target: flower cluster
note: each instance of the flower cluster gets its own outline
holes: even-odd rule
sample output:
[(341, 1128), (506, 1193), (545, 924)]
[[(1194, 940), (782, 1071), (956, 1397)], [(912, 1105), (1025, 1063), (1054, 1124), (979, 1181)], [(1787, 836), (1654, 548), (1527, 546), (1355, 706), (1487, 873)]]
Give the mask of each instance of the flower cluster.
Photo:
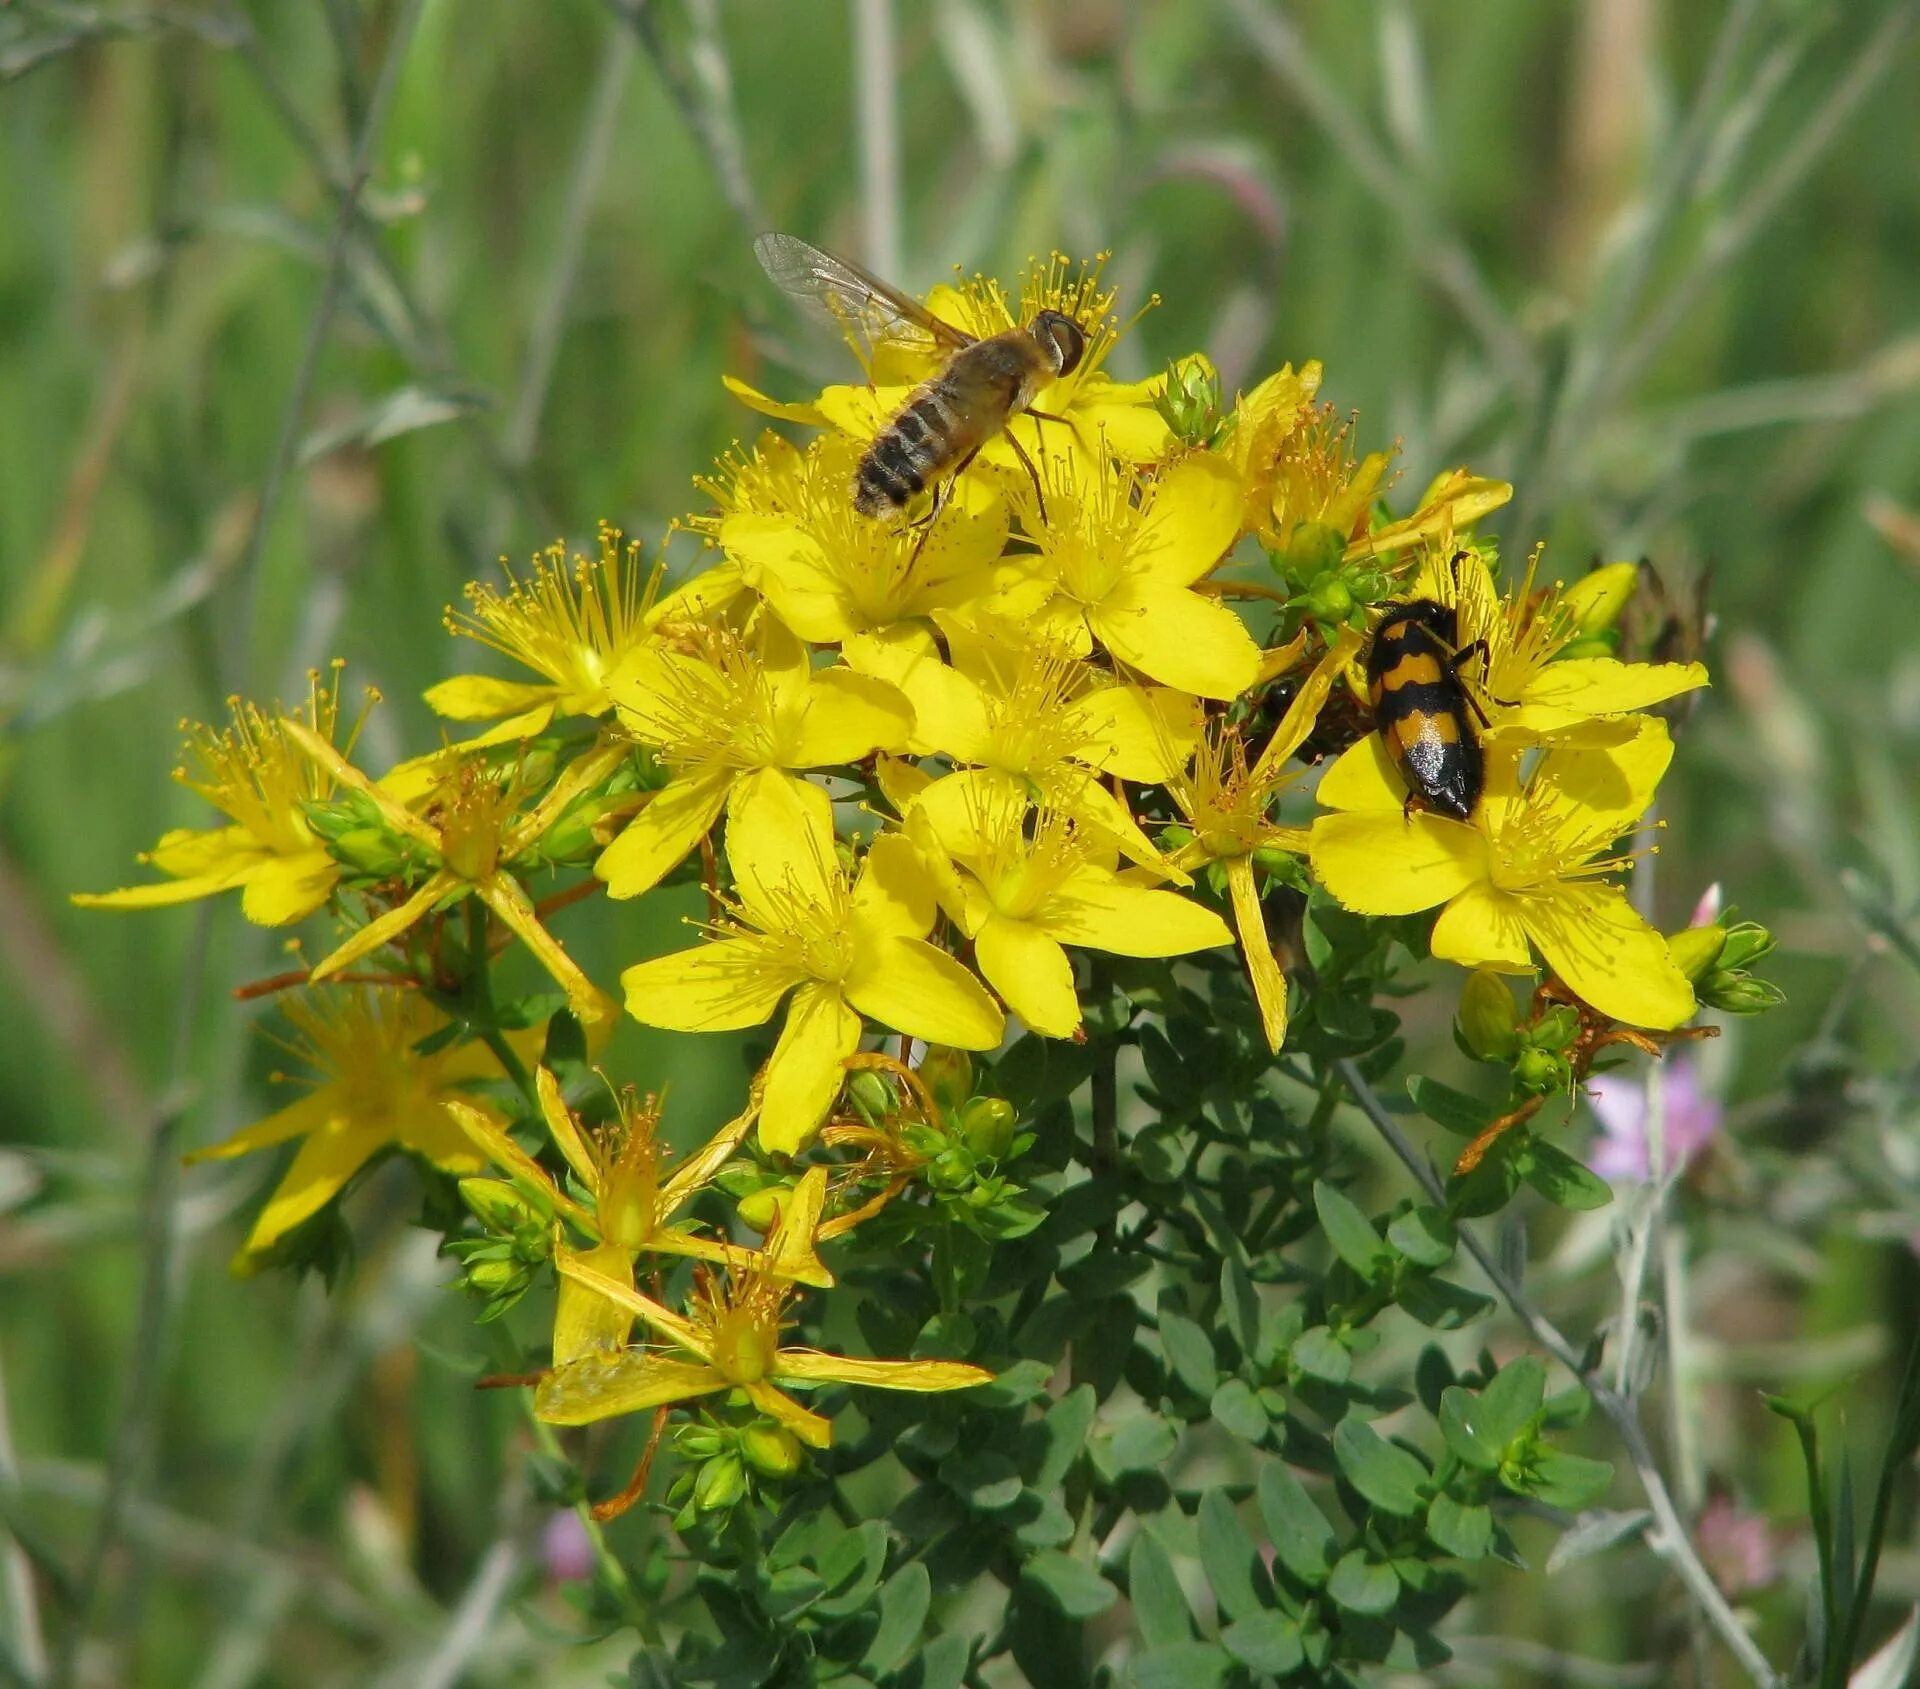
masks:
[[(1394, 510), (1389, 456), (1355, 456), (1310, 362), (1229, 399), (1202, 356), (1129, 384), (1106, 371), (1123, 331), (1097, 270), (1055, 261), (1010, 295), (984, 279), (935, 291), (934, 313), (981, 336), (1058, 309), (1082, 323), (1088, 354), (988, 441), (954, 482), (893, 519), (857, 512), (850, 486), (862, 453), (939, 362), (922, 340), (866, 348), (871, 379), (792, 404), (732, 390), (804, 438), (768, 430), (701, 478), (700, 564), (674, 586), (615, 532), (583, 559), (556, 547), (502, 587), (476, 586), (447, 626), (528, 672), (449, 678), (426, 696), (446, 720), (491, 726), (375, 777), (357, 767), (333, 679), (289, 711), (236, 703), (229, 730), (193, 729), (184, 781), (226, 815), (222, 827), (166, 833), (148, 859), (164, 878), (81, 902), (146, 907), (241, 888), (250, 919), (283, 926), (323, 913), (342, 928), (288, 1007), (316, 1088), (209, 1153), (224, 1156), (299, 1138), (302, 1147), (243, 1248), (243, 1262), (302, 1257), (316, 1222), (373, 1156), (398, 1148), (457, 1178), (471, 1218), (449, 1244), (491, 1317), (539, 1281), (557, 1284), (550, 1364), (537, 1378), (536, 1412), (560, 1425), (723, 1397), (701, 1438), (775, 1477), (830, 1424), (787, 1392), (832, 1382), (942, 1392), (992, 1376), (969, 1359), (849, 1359), (784, 1342), (795, 1296), (834, 1283), (827, 1246), (886, 1213), (917, 1212), (999, 1239), (1037, 1224), (1038, 1212), (1007, 1171), (1033, 1139), (965, 1053), (998, 1050), (1014, 1021), (1042, 1039), (1083, 1040), (1111, 957), (1237, 964), (1271, 1054), (1316, 986), (1291, 936), (1306, 897), (1422, 932), (1437, 959), (1527, 977), (1599, 1047), (1682, 1028), (1697, 1008), (1689, 974), (1616, 880), (1673, 753), (1659, 704), (1706, 681), (1699, 665), (1624, 662), (1611, 648), (1623, 577), (1604, 569), (1562, 591), (1525, 572), (1503, 592), (1479, 522), (1510, 490), (1459, 468)], [(1420, 809), (1367, 715), (1366, 644), (1380, 605), (1416, 597), (1451, 611), (1485, 786), (1465, 820)], [(592, 1068), (623, 1007), (639, 1023), (691, 1033), (778, 1026), (737, 1116), (670, 1168), (658, 1099), (612, 1086)], [(598, 890), (615, 899), (703, 896), (706, 913), (686, 946), (628, 959), (616, 997), (589, 976), (554, 931), (560, 910)], [(506, 1001), (495, 992), (495, 961), (517, 944), (559, 988)]]

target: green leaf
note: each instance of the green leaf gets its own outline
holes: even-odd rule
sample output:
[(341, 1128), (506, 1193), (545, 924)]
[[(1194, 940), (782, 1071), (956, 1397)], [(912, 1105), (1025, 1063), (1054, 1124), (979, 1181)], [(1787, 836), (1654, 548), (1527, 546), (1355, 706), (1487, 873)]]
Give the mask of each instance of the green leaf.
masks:
[(1486, 1314), (1494, 1305), (1492, 1298), (1436, 1276), (1407, 1279), (1400, 1287), (1397, 1305), (1410, 1317), (1433, 1330), (1446, 1331), (1456, 1330)]
[(1337, 1254), (1364, 1282), (1372, 1283), (1388, 1263), (1382, 1240), (1361, 1210), (1337, 1188), (1323, 1182), (1316, 1182), (1313, 1188), (1313, 1200), (1327, 1239)]
[(1544, 1403), (1546, 1370), (1537, 1358), (1525, 1355), (1508, 1364), (1477, 1394), (1454, 1385), (1442, 1393), (1440, 1427), (1450, 1449), (1465, 1463), (1481, 1471), (1498, 1469), (1511, 1442), (1534, 1425)]
[(1097, 1409), (1096, 1393), (1091, 1385), (1082, 1384), (1069, 1391), (1050, 1407), (1037, 1428), (1041, 1449), (1029, 1478), (1032, 1488), (1044, 1492), (1051, 1491), (1060, 1485), (1074, 1461), (1084, 1449)]
[(1348, 1349), (1336, 1339), (1325, 1326), (1316, 1326), (1301, 1333), (1294, 1341), (1290, 1350), (1290, 1358), (1300, 1370), (1327, 1383), (1342, 1384), (1350, 1378), (1352, 1357)]
[(1153, 1648), (1134, 1658), (1127, 1668), (1137, 1689), (1208, 1689), (1225, 1682), (1235, 1669), (1235, 1659), (1221, 1646), (1211, 1642), (1185, 1641)]
[(969, 1407), (988, 1408), (1020, 1406), (1045, 1394), (1057, 1367), (1053, 1362), (1034, 1360), (1021, 1360), (997, 1375), (995, 1379), (968, 1392), (966, 1399)]
[(1304, 1660), (1301, 1623), (1297, 1616), (1269, 1610), (1236, 1621), (1222, 1630), (1220, 1640), (1234, 1657), (1254, 1672), (1274, 1676), (1284, 1675), (1296, 1669)]
[(1548, 1506), (1577, 1510), (1595, 1502), (1611, 1488), (1613, 1473), (1610, 1463), (1553, 1450), (1543, 1450), (1527, 1463), (1527, 1480), (1523, 1491)]
[(1266, 1438), (1270, 1429), (1269, 1418), (1257, 1395), (1242, 1378), (1226, 1379), (1213, 1394), (1210, 1405), (1210, 1416), (1232, 1435), (1244, 1442), (1258, 1444)]
[(1221, 1265), (1221, 1311), (1223, 1323), (1244, 1356), (1255, 1355), (1259, 1337), (1259, 1306), (1256, 1290), (1245, 1266), (1235, 1255), (1229, 1254)]
[(1525, 1182), (1556, 1205), (1575, 1211), (1590, 1210), (1605, 1206), (1614, 1199), (1609, 1184), (1576, 1159), (1551, 1143), (1535, 1139), (1523, 1165)]
[(1335, 1456), (1344, 1475), (1361, 1496), (1383, 1511), (1401, 1517), (1410, 1517), (1422, 1510), (1422, 1490), (1429, 1478), (1423, 1463), (1407, 1451), (1382, 1439), (1364, 1419), (1350, 1415), (1337, 1426), (1332, 1439)]
[(823, 1616), (842, 1617), (865, 1607), (878, 1584), (886, 1562), (888, 1547), (886, 1527), (877, 1520), (869, 1520), (846, 1532), (819, 1558), (819, 1570), (829, 1593), (816, 1606)]
[(1324, 1582), (1331, 1568), (1337, 1541), (1331, 1527), (1301, 1483), (1285, 1465), (1276, 1461), (1262, 1468), (1256, 1493), (1263, 1522), (1277, 1560), (1295, 1577), (1313, 1586)]
[(1070, 1543), (1075, 1533), (1074, 1521), (1058, 1497), (1061, 1492), (1043, 1492), (1030, 1489), (1024, 1491), (1019, 1504), (1006, 1517), (1017, 1522), (1012, 1524), (1012, 1535), (1015, 1542), (1028, 1551), (1063, 1547)]
[(1417, 1108), (1445, 1130), (1469, 1138), (1477, 1136), (1495, 1117), (1498, 1111), (1496, 1106), (1472, 1097), (1440, 1082), (1423, 1076), (1412, 1076), (1407, 1082), (1408, 1093)]
[(1103, 1473), (1109, 1477), (1131, 1471), (1158, 1471), (1170, 1457), (1178, 1441), (1177, 1429), (1159, 1415), (1136, 1413), (1108, 1429), (1096, 1432), (1089, 1442), (1089, 1453)]
[(1193, 1633), (1190, 1611), (1167, 1551), (1149, 1531), (1141, 1529), (1135, 1537), (1128, 1556), (1128, 1595), (1136, 1627), (1143, 1642), (1150, 1648), (1191, 1640)]
[(1205, 1399), (1211, 1396), (1220, 1380), (1211, 1338), (1197, 1322), (1163, 1302), (1158, 1312), (1158, 1325), (1162, 1346), (1173, 1373), (1193, 1394)]
[(862, 1668), (883, 1675), (902, 1665), (914, 1650), (931, 1605), (931, 1579), (924, 1562), (910, 1560), (880, 1588), (876, 1605), (880, 1624), (859, 1663)]
[(1493, 1518), (1491, 1510), (1487, 1505), (1462, 1503), (1443, 1492), (1434, 1496), (1428, 1508), (1426, 1527), (1429, 1538), (1447, 1553), (1462, 1560), (1476, 1561), (1485, 1557), (1492, 1544)]
[(1010, 1456), (996, 1449), (975, 1448), (944, 1462), (940, 1469), (941, 1480), (964, 1499), (972, 1510), (985, 1513), (999, 1512), (1013, 1505), (1021, 1496), (1024, 1486), (1019, 1470)]
[(1200, 1560), (1220, 1609), (1230, 1618), (1246, 1617), (1266, 1608), (1271, 1586), (1253, 1543), (1223, 1490), (1211, 1489), (1202, 1496), (1197, 1515), (1197, 1535)]
[(1444, 1208), (1423, 1204), (1392, 1220), (1387, 1231), (1387, 1241), (1407, 1259), (1422, 1267), (1436, 1269), (1445, 1265), (1453, 1258), (1457, 1244), (1457, 1229)]
[(1116, 1588), (1085, 1562), (1060, 1551), (1049, 1550), (1037, 1555), (1022, 1567), (1022, 1578), (1040, 1591), (1068, 1618), (1082, 1620), (1094, 1617), (1108, 1610), (1119, 1597)]
[(1327, 1595), (1339, 1606), (1349, 1612), (1367, 1615), (1377, 1615), (1386, 1612), (1393, 1606), (1399, 1595), (1399, 1580), (1391, 1566), (1368, 1560), (1364, 1552), (1357, 1548), (1343, 1555), (1333, 1569), (1327, 1584)]

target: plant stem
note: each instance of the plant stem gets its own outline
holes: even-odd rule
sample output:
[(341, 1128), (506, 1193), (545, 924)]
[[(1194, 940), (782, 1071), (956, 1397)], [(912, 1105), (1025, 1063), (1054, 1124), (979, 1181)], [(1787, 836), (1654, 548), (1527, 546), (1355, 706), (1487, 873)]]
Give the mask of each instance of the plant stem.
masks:
[[(1618, 1432), (1659, 1530), (1659, 1538), (1648, 1538), (1684, 1581), (1694, 1602), (1752, 1681), (1763, 1689), (1784, 1689), (1784, 1679), (1774, 1671), (1722, 1594), (1693, 1545), (1650, 1448), (1633, 1402), (1615, 1391), (1596, 1369), (1588, 1369), (1572, 1342), (1534, 1306), (1471, 1227), (1459, 1227), (1461, 1243), (1533, 1338), (1578, 1377)], [(1444, 1182), (1398, 1126), (1351, 1058), (1333, 1063), (1358, 1106), (1433, 1201), (1445, 1203)]]
[(490, 978), (491, 958), (488, 937), (489, 910), (477, 895), (465, 899), (466, 932), (469, 967), (466, 990), (467, 1004), (475, 1031), (529, 1103), (538, 1108), (538, 1094), (531, 1075), (502, 1032), (494, 1025), (494, 1005)]

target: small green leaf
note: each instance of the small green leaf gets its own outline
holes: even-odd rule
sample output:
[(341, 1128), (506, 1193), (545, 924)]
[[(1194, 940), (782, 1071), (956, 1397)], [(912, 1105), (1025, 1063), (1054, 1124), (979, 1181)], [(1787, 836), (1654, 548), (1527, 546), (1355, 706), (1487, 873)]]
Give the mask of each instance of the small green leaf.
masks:
[(1211, 1689), (1225, 1682), (1235, 1669), (1235, 1659), (1225, 1648), (1210, 1642), (1186, 1641), (1152, 1648), (1133, 1659), (1127, 1668), (1137, 1689)]
[(1257, 1395), (1244, 1380), (1236, 1377), (1225, 1380), (1214, 1393), (1210, 1405), (1211, 1417), (1233, 1436), (1244, 1442), (1258, 1444), (1265, 1439), (1270, 1429), (1269, 1418)]
[(902, 1665), (914, 1650), (931, 1604), (931, 1580), (925, 1564), (919, 1561), (909, 1561), (887, 1580), (879, 1592), (876, 1605), (880, 1624), (860, 1661), (861, 1668), (883, 1675)]
[(1107, 1611), (1118, 1598), (1118, 1591), (1091, 1566), (1081, 1560), (1062, 1552), (1050, 1550), (1033, 1557), (1022, 1567), (1022, 1577), (1043, 1593), (1064, 1616), (1074, 1619), (1088, 1619)]
[(1128, 1556), (1128, 1594), (1137, 1630), (1149, 1649), (1192, 1639), (1193, 1632), (1189, 1607), (1166, 1550), (1148, 1530), (1140, 1530), (1135, 1537)]
[(1481, 1471), (1498, 1469), (1512, 1440), (1532, 1427), (1544, 1404), (1545, 1368), (1534, 1356), (1523, 1356), (1508, 1364), (1477, 1394), (1456, 1386), (1442, 1392), (1440, 1427), (1450, 1449), (1465, 1463)]
[(1293, 1363), (1303, 1372), (1330, 1384), (1344, 1384), (1351, 1375), (1351, 1353), (1323, 1326), (1316, 1326), (1301, 1333), (1294, 1341), (1289, 1352)]
[(1158, 1325), (1162, 1346), (1173, 1373), (1192, 1393), (1204, 1399), (1210, 1397), (1220, 1379), (1211, 1339), (1199, 1324), (1170, 1306), (1163, 1304), (1158, 1313)]
[(1204, 1493), (1197, 1513), (1197, 1537), (1201, 1563), (1220, 1609), (1230, 1618), (1243, 1618), (1263, 1609), (1270, 1595), (1270, 1582), (1253, 1543), (1226, 1494), (1217, 1488)]
[(1254, 1356), (1259, 1336), (1259, 1306), (1256, 1290), (1245, 1266), (1235, 1255), (1230, 1254), (1223, 1261), (1221, 1273), (1221, 1314), (1223, 1323), (1244, 1356)]
[(1236, 1659), (1256, 1673), (1279, 1677), (1291, 1672), (1304, 1661), (1304, 1650), (1299, 1617), (1268, 1609), (1237, 1621), (1222, 1629), (1220, 1640)]
[(1549, 1506), (1577, 1510), (1595, 1502), (1610, 1489), (1613, 1475), (1610, 1463), (1552, 1450), (1543, 1450), (1529, 1461), (1524, 1493)]
[(1159, 1470), (1172, 1454), (1178, 1440), (1178, 1433), (1174, 1426), (1157, 1415), (1136, 1413), (1108, 1429), (1094, 1434), (1089, 1443), (1089, 1451), (1097, 1466), (1108, 1476), (1131, 1471)]
[(1577, 1211), (1590, 1210), (1605, 1206), (1614, 1199), (1609, 1184), (1576, 1159), (1553, 1144), (1536, 1139), (1524, 1164), (1524, 1180), (1550, 1201), (1561, 1207)]
[(1438, 1277), (1418, 1277), (1403, 1281), (1397, 1302), (1404, 1313), (1433, 1330), (1446, 1331), (1456, 1330), (1486, 1314), (1494, 1305), (1491, 1298)]
[(1425, 1076), (1412, 1076), (1407, 1082), (1407, 1090), (1416, 1107), (1443, 1129), (1465, 1137), (1475, 1137), (1492, 1121), (1498, 1111), (1496, 1107)]
[(1040, 1442), (1040, 1453), (1028, 1480), (1032, 1487), (1043, 1492), (1051, 1491), (1063, 1481), (1069, 1468), (1084, 1448), (1097, 1410), (1096, 1394), (1091, 1385), (1082, 1384), (1069, 1391), (1051, 1406), (1037, 1428)]
[(1336, 1253), (1364, 1282), (1372, 1283), (1387, 1264), (1387, 1256), (1379, 1235), (1359, 1208), (1338, 1189), (1323, 1182), (1316, 1182), (1313, 1188), (1313, 1199), (1323, 1230)]
[(1018, 1501), (1025, 1487), (1018, 1468), (1008, 1455), (995, 1449), (974, 1448), (945, 1462), (940, 1467), (941, 1480), (964, 1499), (972, 1510), (987, 1513), (1001, 1512)]
[(1332, 1439), (1335, 1456), (1344, 1475), (1361, 1496), (1384, 1511), (1402, 1517), (1410, 1517), (1422, 1510), (1422, 1490), (1429, 1478), (1426, 1469), (1413, 1454), (1381, 1438), (1365, 1420), (1352, 1415), (1337, 1425)]
[(877, 1520), (870, 1520), (842, 1534), (819, 1558), (820, 1573), (829, 1592), (816, 1609), (823, 1615), (838, 1617), (865, 1608), (878, 1584), (887, 1559), (888, 1545), (886, 1527)]
[(1457, 1244), (1457, 1229), (1445, 1210), (1437, 1206), (1426, 1205), (1417, 1207), (1391, 1221), (1386, 1240), (1402, 1255), (1417, 1265), (1429, 1268), (1441, 1268), (1453, 1258)]
[(1391, 1566), (1369, 1561), (1362, 1550), (1356, 1548), (1343, 1555), (1332, 1571), (1327, 1584), (1327, 1594), (1340, 1607), (1350, 1612), (1366, 1615), (1376, 1615), (1389, 1611), (1399, 1596), (1399, 1580)]
[(1275, 1461), (1262, 1468), (1256, 1491), (1263, 1523), (1278, 1562), (1302, 1582), (1317, 1586), (1324, 1581), (1330, 1571), (1337, 1542), (1333, 1530), (1302, 1484), (1284, 1464)]
[(1491, 1509), (1487, 1505), (1462, 1503), (1443, 1492), (1434, 1496), (1428, 1508), (1426, 1527), (1429, 1538), (1447, 1553), (1459, 1559), (1476, 1561), (1485, 1557), (1492, 1544), (1493, 1520)]

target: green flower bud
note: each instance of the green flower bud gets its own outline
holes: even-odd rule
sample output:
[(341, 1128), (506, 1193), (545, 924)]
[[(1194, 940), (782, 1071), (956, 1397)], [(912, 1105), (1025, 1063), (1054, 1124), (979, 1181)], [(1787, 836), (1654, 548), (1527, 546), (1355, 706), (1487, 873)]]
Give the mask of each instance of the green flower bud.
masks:
[(1528, 1046), (1520, 1051), (1514, 1062), (1513, 1071), (1517, 1083), (1529, 1093), (1540, 1094), (1566, 1090), (1571, 1084), (1572, 1077), (1570, 1064), (1564, 1056), (1555, 1051)]
[(1697, 982), (1719, 963), (1727, 944), (1728, 934), (1726, 927), (1716, 924), (1687, 928), (1667, 936), (1668, 949), (1675, 964), (1690, 982)]
[(1017, 1117), (1013, 1105), (1004, 1099), (984, 1096), (970, 1099), (959, 1112), (959, 1129), (966, 1143), (975, 1156), (983, 1160), (997, 1160), (1005, 1155), (1012, 1141)]
[(1716, 970), (1696, 985), (1696, 997), (1705, 1005), (1728, 1014), (1741, 1015), (1757, 1014), (1780, 1006), (1787, 1000), (1780, 988), (1771, 982), (1740, 972)]
[(1221, 388), (1217, 374), (1198, 359), (1170, 366), (1165, 386), (1155, 402), (1157, 410), (1184, 445), (1209, 446), (1218, 436), (1223, 421)]
[(946, 1046), (932, 1045), (927, 1050), (918, 1070), (920, 1076), (942, 1109), (949, 1110), (957, 1108), (972, 1094), (974, 1082), (973, 1064), (966, 1052)]
[(1350, 585), (1336, 573), (1326, 572), (1317, 577), (1302, 602), (1309, 615), (1325, 624), (1339, 624), (1355, 609), (1355, 601)]
[(1578, 1012), (1571, 1005), (1559, 1004), (1551, 1008), (1532, 1023), (1525, 1033), (1525, 1042), (1536, 1049), (1553, 1052), (1565, 1050), (1578, 1036), (1580, 1025)]
[(1158, 842), (1162, 851), (1169, 854), (1177, 853), (1193, 843), (1195, 836), (1191, 828), (1180, 824), (1173, 824), (1162, 828), (1159, 833)]
[(468, 1267), (464, 1281), (473, 1291), (486, 1296), (498, 1296), (523, 1290), (527, 1282), (527, 1269), (518, 1262), (504, 1261), (477, 1261)]
[(544, 1225), (550, 1217), (549, 1212), (536, 1204), (511, 1184), (495, 1179), (472, 1177), (459, 1180), (458, 1189), (467, 1206), (489, 1231), (510, 1234), (529, 1224)]
[(344, 865), (358, 873), (381, 879), (396, 878), (407, 868), (410, 859), (403, 844), (382, 827), (365, 826), (350, 829), (327, 841), (329, 852)]
[(1502, 1062), (1510, 1061), (1520, 1048), (1519, 1016), (1513, 995), (1503, 976), (1483, 967), (1468, 974), (1463, 984), (1457, 1024), (1464, 1044), (1480, 1060)]
[(743, 1223), (753, 1230), (763, 1234), (770, 1230), (778, 1218), (782, 1199), (786, 1193), (778, 1186), (768, 1186), (741, 1196), (737, 1203), (737, 1212)]
[(1594, 570), (1561, 594), (1561, 604), (1576, 617), (1579, 631), (1584, 637), (1599, 634), (1613, 627), (1639, 584), (1639, 567), (1633, 562), (1616, 562)]
[(973, 1175), (972, 1158), (968, 1151), (958, 1148), (950, 1148), (938, 1155), (928, 1164), (925, 1175), (930, 1186), (939, 1190), (956, 1191), (970, 1183)]
[(853, 1104), (871, 1121), (879, 1121), (897, 1112), (898, 1098), (893, 1088), (880, 1072), (870, 1069), (859, 1069), (851, 1076), (848, 1086), (848, 1095)]
[(702, 1468), (695, 1483), (694, 1496), (695, 1506), (702, 1512), (722, 1511), (733, 1506), (745, 1493), (747, 1480), (743, 1464), (738, 1455), (724, 1454), (707, 1462)]
[(796, 1437), (784, 1427), (768, 1423), (755, 1423), (742, 1432), (739, 1441), (740, 1454), (748, 1465), (764, 1476), (777, 1479), (789, 1477), (799, 1469), (804, 1459), (804, 1450)]
[[(1338, 568), (1345, 551), (1345, 537), (1339, 530), (1319, 521), (1304, 521), (1297, 524), (1290, 535), (1283, 556), (1283, 572), (1293, 579), (1313, 582), (1317, 588), (1323, 579)], [(1336, 614), (1325, 619), (1336, 620), (1347, 612), (1345, 607)]]
[(1719, 966), (1729, 970), (1743, 968), (1763, 958), (1775, 948), (1776, 942), (1770, 931), (1758, 923), (1750, 921), (1738, 921), (1727, 929), (1726, 942), (1719, 958)]

